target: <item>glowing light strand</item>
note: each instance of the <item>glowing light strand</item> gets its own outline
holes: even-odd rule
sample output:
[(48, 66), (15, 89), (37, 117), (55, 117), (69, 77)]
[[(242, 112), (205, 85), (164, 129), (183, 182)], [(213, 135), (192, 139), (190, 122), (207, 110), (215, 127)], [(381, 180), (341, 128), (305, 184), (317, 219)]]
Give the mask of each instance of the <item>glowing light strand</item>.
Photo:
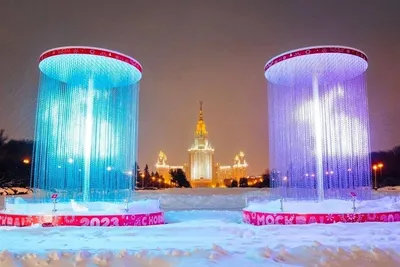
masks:
[(35, 136), (35, 142), (31, 183), (33, 188), (40, 189), (42, 199), (48, 198), (52, 192), (57, 191), (60, 199), (74, 199), (82, 201), (120, 201), (131, 197), (135, 184), (133, 170), (137, 157), (138, 107), (139, 86), (138, 82), (141, 76), (135, 75), (131, 65), (113, 59), (96, 57), (91, 55), (74, 55), (70, 56), (63, 55), (63, 61), (56, 56), (45, 59), (40, 65), (41, 73), (39, 88)]
[(272, 192), (278, 197), (292, 198), (299, 200), (320, 200), (332, 198), (351, 199), (350, 192), (355, 191), (359, 199), (367, 199), (371, 197), (370, 189), (371, 185), (370, 173), (368, 107), (365, 78), (365, 61), (359, 57), (327, 53), (329, 54), (299, 57), (295, 60), (277, 63), (267, 70), (268, 88), (269, 133), (270, 155), (270, 164), (272, 171), (271, 184), (273, 188)]

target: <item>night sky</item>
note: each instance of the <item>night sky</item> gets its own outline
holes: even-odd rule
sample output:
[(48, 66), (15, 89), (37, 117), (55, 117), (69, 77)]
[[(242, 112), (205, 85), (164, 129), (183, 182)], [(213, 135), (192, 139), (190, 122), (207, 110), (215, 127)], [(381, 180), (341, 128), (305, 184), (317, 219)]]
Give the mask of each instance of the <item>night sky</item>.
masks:
[(122, 1), (78, 0), (72, 1), (36, 0), (0, 0), (0, 128), (5, 128), (8, 136), (14, 138), (33, 138), (38, 78), (38, 57), (44, 51), (54, 47), (72, 45), (96, 46), (116, 50), (136, 58), (144, 66), (144, 75), (141, 84), (140, 100), (139, 165), (149, 164), (150, 168), (155, 164), (158, 152), (162, 150), (167, 154), (169, 164), (179, 165), (187, 161), (187, 150), (193, 141), (200, 100), (204, 101), (204, 116), (208, 128), (210, 141), (215, 149), (216, 161), (224, 165), (232, 163), (235, 154), (243, 149), (250, 165), (250, 174), (260, 174), (268, 165), (267, 91), (263, 71), (264, 64), (272, 57), (285, 51), (306, 46), (331, 44), (351, 46), (363, 50), (369, 56), (368, 91), (370, 113), (371, 145), (373, 150), (389, 149), (400, 143), (400, 27), (400, 0), (345, 0), (341, 1), (307, 0), (276, 1), (260, 0), (160, 0)]

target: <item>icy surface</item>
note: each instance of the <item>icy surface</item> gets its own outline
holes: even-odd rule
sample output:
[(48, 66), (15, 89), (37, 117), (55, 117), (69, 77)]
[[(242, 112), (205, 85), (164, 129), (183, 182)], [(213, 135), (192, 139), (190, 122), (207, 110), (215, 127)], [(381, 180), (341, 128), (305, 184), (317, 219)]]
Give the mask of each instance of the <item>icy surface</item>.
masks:
[[(92, 267), (96, 266), (119, 267), (187, 267), (213, 266), (224, 267), (286, 266), (373, 267), (400, 267), (400, 223), (375, 223), (355, 224), (266, 226), (256, 227), (242, 223), (241, 210), (245, 204), (245, 199), (251, 192), (247, 190), (223, 191), (225, 190), (174, 190), (155, 193), (149, 192), (140, 193), (145, 199), (149, 195), (168, 199), (166, 205), (170, 211), (166, 212), (167, 225), (137, 228), (133, 227), (109, 228), (94, 227), (88, 228), (70, 227), (48, 228), (24, 228), (0, 227), (0, 252), (0, 267), (38, 266), (57, 267)], [(192, 206), (206, 209), (204, 210), (181, 210)], [(235, 205), (239, 209), (227, 211), (225, 207), (231, 210)], [(172, 210), (176, 202), (177, 210)], [(206, 210), (211, 208), (219, 210)]]
[[(338, 200), (331, 199), (329, 200), (325, 200), (321, 202), (291, 201), (283, 201), (283, 212), (290, 213), (326, 213), (324, 214), (345, 213), (352, 212), (353, 203), (352, 201)], [(366, 201), (356, 201), (356, 212), (362, 213), (381, 212), (400, 211), (400, 197), (382, 197), (384, 198)], [(275, 200), (273, 201), (249, 202), (248, 206), (244, 210), (256, 212), (281, 212), (281, 200)]]

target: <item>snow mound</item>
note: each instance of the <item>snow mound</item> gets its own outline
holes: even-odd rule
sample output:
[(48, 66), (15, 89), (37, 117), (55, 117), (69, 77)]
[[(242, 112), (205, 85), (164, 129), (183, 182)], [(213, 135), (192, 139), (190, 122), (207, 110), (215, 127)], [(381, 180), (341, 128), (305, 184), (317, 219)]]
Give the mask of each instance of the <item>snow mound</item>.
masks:
[(9, 195), (17, 195), (32, 194), (32, 190), (28, 188), (16, 187), (11, 187), (7, 188), (0, 188), (0, 195), (6, 196)]
[[(57, 214), (62, 215), (71, 215), (75, 214), (86, 215), (97, 214), (108, 215), (125, 213), (132, 214), (138, 214), (156, 212), (160, 212), (159, 201), (154, 199), (148, 199), (146, 200), (140, 200), (124, 203), (116, 202), (118, 203), (106, 202), (78, 202), (74, 200), (70, 200), (69, 202), (64, 202), (56, 203)], [(30, 203), (23, 198), (19, 197), (14, 197), (11, 202), (7, 202), (6, 208), (8, 213), (21, 214), (33, 214), (38, 215), (43, 214), (47, 214), (54, 209), (54, 204), (51, 202), (34, 202)]]
[(389, 187), (383, 187), (378, 189), (377, 191), (380, 192), (392, 192), (396, 191), (399, 192), (400, 190), (400, 186), (393, 186)]
[[(326, 214), (343, 213), (347, 213), (352, 212), (353, 202), (351, 201), (332, 199), (331, 199), (320, 202), (302, 201), (283, 201), (283, 211), (289, 213), (322, 213)], [(384, 197), (379, 199), (364, 201), (356, 201), (356, 212), (362, 213), (379, 212), (385, 212), (400, 211), (400, 198), (396, 196), (397, 197)], [(281, 212), (281, 200), (275, 200), (271, 201), (250, 201), (245, 210), (255, 212)]]
[(144, 250), (134, 252), (130, 252), (123, 250), (119, 252), (105, 251), (94, 253), (82, 250), (74, 253), (60, 252), (52, 252), (46, 255), (39, 255), (34, 253), (20, 254), (15, 254), (4, 251), (0, 253), (0, 261), (2, 267), (7, 267), (22, 266), (26, 267), (41, 266), (53, 267), (98, 266), (125, 267), (129, 266), (142, 267), (209, 266), (221, 266), (225, 267), (238, 266), (312, 266), (335, 267), (352, 267), (356, 266), (371, 267), (378, 267), (383, 266), (390, 267), (400, 266), (400, 254), (391, 249), (385, 250), (373, 247), (364, 249), (357, 246), (345, 247), (347, 248), (325, 246), (318, 242), (314, 242), (312, 246), (301, 246), (293, 248), (287, 248), (283, 246), (273, 249), (266, 247), (262, 248), (257, 251), (250, 251), (246, 253), (246, 257), (236, 254), (214, 243), (211, 248), (206, 250), (198, 249), (187, 250), (171, 249), (162, 251), (160, 250), (151, 252)]

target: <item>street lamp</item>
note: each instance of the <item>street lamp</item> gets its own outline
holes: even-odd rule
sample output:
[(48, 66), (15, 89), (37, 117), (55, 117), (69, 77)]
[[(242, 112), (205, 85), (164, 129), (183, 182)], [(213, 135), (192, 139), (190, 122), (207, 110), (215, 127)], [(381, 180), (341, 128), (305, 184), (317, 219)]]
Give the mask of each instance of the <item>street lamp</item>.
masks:
[(30, 164), (30, 160), (27, 158), (25, 158), (25, 160), (24, 158), (22, 162), (25, 164)]
[(378, 167), (377, 165), (373, 165), (374, 175), (374, 182), (375, 186), (374, 184), (374, 188), (376, 191), (378, 187), (377, 184), (377, 171)]
[(380, 170), (380, 175), (382, 179), (382, 169), (384, 166), (384, 164), (382, 163), (380, 163), (377, 165)]
[(145, 176), (142, 172), (141, 176), (142, 180), (142, 188), (144, 188), (144, 176)]

